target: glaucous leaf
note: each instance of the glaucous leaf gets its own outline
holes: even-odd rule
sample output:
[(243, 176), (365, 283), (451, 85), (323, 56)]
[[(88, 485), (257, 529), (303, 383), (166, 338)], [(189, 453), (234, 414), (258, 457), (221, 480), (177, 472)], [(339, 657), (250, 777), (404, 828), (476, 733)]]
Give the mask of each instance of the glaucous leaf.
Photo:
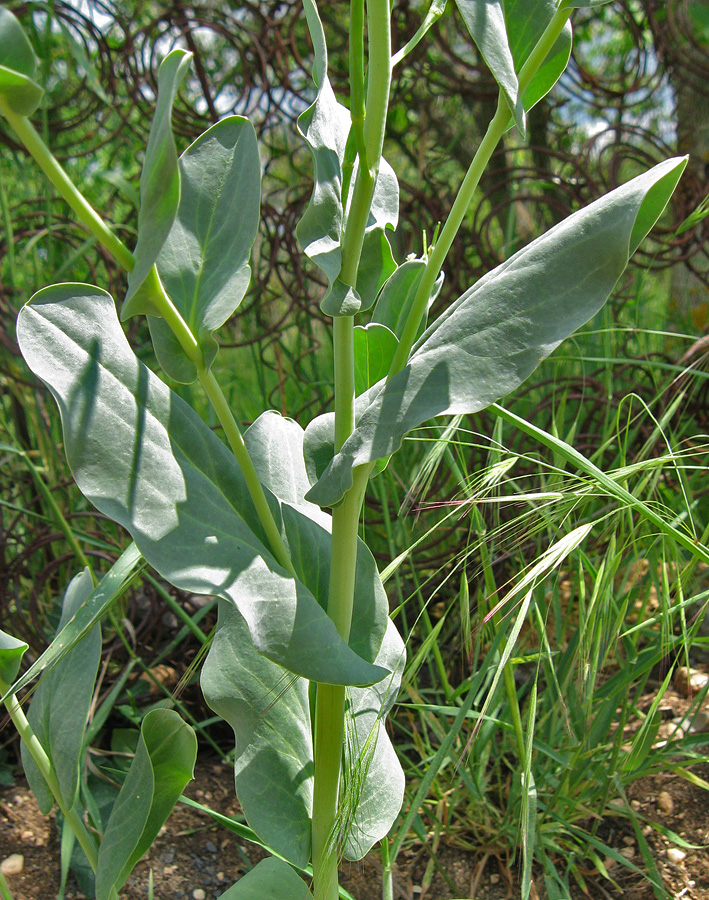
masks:
[(306, 866), (310, 858), (313, 778), (312, 746), (307, 680), (293, 676), (282, 667), (255, 651), (244, 619), (231, 604), (220, 600), (217, 628), (200, 676), (202, 692), (209, 707), (233, 728), (236, 746), (234, 765), (236, 792), (248, 824), (270, 849), (302, 868)]
[(22, 658), (28, 648), (28, 644), (1, 630), (0, 631), (0, 689), (4, 692), (13, 682), (19, 670)]
[[(519, 72), (556, 11), (557, 7), (557, 0), (504, 0), (505, 15), (509, 44), (515, 63), (516, 72)], [(525, 90), (522, 99), (524, 108), (527, 112), (549, 92), (566, 68), (570, 57), (572, 41), (572, 26), (567, 22), (562, 32), (544, 61)]]
[(389, 328), (381, 324), (371, 323), (366, 326), (354, 326), (355, 394), (358, 396), (387, 375), (390, 366), (398, 345), (397, 337)]
[[(230, 116), (217, 123), (200, 136), (180, 157), (179, 164), (181, 194), (177, 216), (159, 254), (157, 262), (158, 272), (167, 292), (197, 340), (207, 367), (211, 366), (219, 348), (213, 334), (233, 313), (245, 295), (251, 275), (249, 259), (259, 222), (261, 174), (256, 133), (247, 118)], [(153, 341), (159, 361), (169, 376), (183, 383), (193, 382), (197, 376), (196, 368), (187, 358), (163, 319), (151, 321)]]
[(42, 87), (33, 80), (37, 66), (37, 59), (29, 39), (17, 18), (7, 8), (0, 8), (0, 99), (17, 115), (30, 116), (37, 108), (44, 92)]
[[(327, 75), (327, 53), (324, 31), (314, 0), (303, 0), (306, 18), (314, 49), (313, 79), (317, 88), (316, 101), (298, 118), (298, 127), (312, 154), (314, 170), (314, 188), (310, 202), (296, 229), (296, 236), (303, 251), (327, 276), (328, 288), (320, 307), (328, 316), (353, 315), (373, 303), (378, 289), (394, 262), (389, 259), (381, 235), (371, 236), (371, 232), (383, 232), (386, 227), (394, 228), (398, 220), (398, 182), (391, 166), (382, 159), (366, 231), (363, 252), (363, 266), (355, 287), (339, 279), (342, 259), (341, 245), (346, 219), (346, 211), (356, 177), (356, 165), (351, 179), (349, 195), (343, 200), (343, 165), (351, 121), (349, 111), (337, 101)], [(378, 252), (381, 259), (379, 272), (372, 262)]]
[(188, 69), (192, 54), (179, 48), (169, 53), (161, 63), (158, 75), (158, 101), (151, 127), (140, 182), (140, 206), (138, 218), (138, 239), (135, 251), (135, 265), (129, 276), (127, 293), (121, 313), (122, 320), (138, 314), (160, 314), (139, 290), (156, 261), (176, 217), (180, 200), (180, 180), (176, 148), (171, 125), (172, 110), (177, 91)]
[(502, 91), (519, 131), (523, 136), (526, 132), (526, 117), (519, 93), (519, 85), (515, 68), (515, 62), (509, 43), (505, 18), (505, 0), (456, 0), (460, 14), (484, 61)]
[[(73, 807), (78, 790), (84, 736), (101, 654), (101, 634), (99, 625), (94, 625), (69, 653), (42, 678), (32, 696), (27, 717), (31, 727), (54, 766), (62, 798), (68, 808)], [(70, 582), (64, 597), (61, 617), (56, 631), (57, 636), (77, 614), (93, 591), (93, 583), (89, 570), (85, 569)], [(21, 748), (22, 762), (26, 777), (43, 814), (49, 814), (55, 798), (23, 742)]]
[(404, 795), (405, 775), (385, 727), (385, 720), (397, 697), (406, 659), (405, 647), (393, 622), (389, 620), (388, 627), (376, 661), (391, 671), (392, 675), (373, 687), (348, 689), (346, 723), (344, 807), (351, 805), (352, 813), (345, 834), (344, 854), (347, 859), (356, 860), (363, 858), (369, 850), (389, 832), (400, 811)]
[(119, 891), (137, 863), (150, 847), (185, 787), (193, 777), (197, 751), (197, 740), (193, 730), (176, 712), (166, 709), (153, 709), (143, 719), (137, 749), (124, 783), (114, 805), (99, 849), (96, 876), (96, 900), (109, 900), (112, 889)]
[[(356, 399), (356, 428), (306, 497), (324, 507), (338, 503), (352, 484), (352, 468), (388, 456), (399, 448), (406, 433), (435, 416), (477, 412), (518, 387), (546, 356), (603, 306), (635, 249), (662, 212), (686, 164), (686, 158), (675, 158), (660, 164), (574, 214), (483, 277), (467, 291), (424, 332), (405, 367), (385, 384), (380, 383)], [(306, 456), (321, 466), (330, 423), (316, 419), (306, 431)]]
[[(304, 431), (295, 421), (284, 418), (274, 411), (267, 411), (245, 432), (244, 440), (254, 462), (259, 479), (280, 501), (284, 535), (298, 577), (326, 610), (329, 594), (332, 517), (303, 497), (310, 486), (306, 473), (303, 451)], [(379, 650), (388, 623), (388, 601), (374, 558), (366, 544), (358, 538), (353, 611), (348, 647), (368, 662), (373, 662)]]
[[(67, 457), (79, 488), (96, 507), (129, 530), (145, 559), (170, 583), (190, 592), (219, 596), (234, 603), (246, 620), (257, 650), (294, 672), (316, 681), (362, 685), (380, 680), (387, 672), (363, 660), (343, 642), (323, 608), (310, 591), (281, 568), (265, 546), (262, 531), (235, 458), (196, 413), (136, 358), (120, 327), (110, 294), (89, 285), (58, 285), (39, 291), (19, 313), (17, 331), (23, 354), (31, 369), (46, 383), (60, 406)], [(279, 515), (278, 501), (268, 492), (274, 515)]]
[(99, 621), (126, 590), (135, 574), (143, 563), (143, 559), (135, 544), (131, 543), (107, 572), (74, 614), (61, 629), (54, 640), (13, 686), (14, 691), (19, 692), (42, 672), (51, 668), (66, 656), (88, 633)]
[(276, 858), (268, 858), (261, 861), (243, 877), (224, 893), (220, 895), (219, 900), (312, 900), (312, 895), (306, 884), (288, 864)]
[[(313, 775), (313, 749), (307, 681), (294, 677), (253, 650), (245, 622), (231, 605), (221, 602), (216, 634), (201, 674), (201, 685), (207, 704), (233, 728), (236, 741), (235, 771), (236, 791), (248, 823), (266, 845), (296, 865), (305, 867), (310, 853)], [(403, 801), (404, 775), (384, 724), (398, 693), (405, 660), (405, 647), (390, 619), (376, 662), (393, 673), (374, 688), (348, 688), (346, 719), (347, 728), (345, 806), (352, 806), (346, 825), (345, 855), (350, 859), (359, 859), (390, 830)]]
[[(372, 322), (387, 326), (400, 339), (426, 265), (424, 259), (410, 259), (401, 264), (385, 283), (377, 299), (372, 316)], [(427, 305), (428, 310), (438, 297), (444, 281), (445, 276), (442, 272), (435, 283), (433, 291)], [(420, 324), (418, 338), (426, 326), (425, 317)]]

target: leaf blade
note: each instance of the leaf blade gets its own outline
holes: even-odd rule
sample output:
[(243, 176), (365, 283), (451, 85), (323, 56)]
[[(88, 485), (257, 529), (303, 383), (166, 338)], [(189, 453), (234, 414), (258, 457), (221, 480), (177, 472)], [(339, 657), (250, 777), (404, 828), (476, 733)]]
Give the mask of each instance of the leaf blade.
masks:
[[(434, 322), (418, 342), (407, 366), (384, 386), (376, 386), (357, 400), (355, 429), (306, 498), (324, 507), (337, 503), (352, 484), (352, 468), (388, 456), (398, 448), (407, 432), (435, 416), (479, 411), (517, 387), (560, 342), (602, 307), (627, 263), (632, 241), (638, 240), (635, 225), (646, 196), (657, 183), (662, 185), (665, 204), (687, 161), (679, 157), (662, 163), (569, 217), (481, 279)], [(655, 197), (651, 205), (657, 214), (661, 205)], [(322, 445), (325, 439), (318, 433), (317, 440)], [(324, 423), (313, 426), (322, 432)]]
[[(387, 673), (362, 659), (346, 645), (313, 594), (281, 568), (263, 544), (261, 527), (235, 458), (198, 416), (135, 357), (120, 327), (111, 296), (88, 285), (59, 285), (39, 291), (22, 310), (18, 319), (18, 336), (27, 364), (49, 386), (60, 408), (69, 463), (80, 489), (98, 508), (128, 529), (146, 560), (172, 584), (195, 593), (220, 596), (234, 603), (247, 621), (258, 650), (295, 673), (321, 682), (366, 684), (378, 680)], [(321, 654), (312, 654), (313, 641), (323, 649)], [(277, 501), (271, 496), (274, 512), (278, 514)]]

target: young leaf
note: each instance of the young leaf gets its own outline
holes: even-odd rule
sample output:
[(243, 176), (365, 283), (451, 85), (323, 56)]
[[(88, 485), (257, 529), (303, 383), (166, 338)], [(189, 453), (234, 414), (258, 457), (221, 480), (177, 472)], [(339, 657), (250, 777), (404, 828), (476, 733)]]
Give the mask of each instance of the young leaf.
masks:
[(177, 91), (188, 69), (192, 54), (176, 48), (167, 55), (161, 64), (158, 75), (158, 101), (151, 127), (140, 182), (140, 206), (138, 220), (138, 239), (135, 251), (135, 264), (128, 281), (128, 290), (120, 316), (124, 320), (136, 314), (160, 314), (139, 291), (155, 262), (175, 220), (180, 200), (180, 180), (176, 148), (171, 126), (172, 109)]
[[(259, 222), (261, 173), (256, 134), (250, 122), (239, 116), (230, 116), (208, 129), (179, 158), (181, 192), (178, 213), (157, 260), (158, 271), (166, 290), (198, 341), (206, 366), (210, 367), (219, 348), (212, 333), (229, 318), (241, 302), (248, 286), (251, 273), (249, 259)], [(156, 353), (163, 368), (173, 379), (186, 384), (197, 378), (195, 367), (186, 357), (164, 320), (156, 319), (150, 323)]]
[(266, 845), (301, 868), (306, 866), (310, 857), (313, 769), (308, 684), (255, 651), (245, 621), (231, 604), (220, 601), (217, 628), (201, 673), (200, 683), (205, 700), (212, 710), (224, 719), (234, 730), (236, 746), (234, 761), (236, 792), (248, 823)]
[(156, 709), (149, 712), (143, 720), (138, 745), (127, 776), (111, 813), (99, 850), (96, 877), (96, 900), (109, 900), (113, 888), (118, 893), (136, 864), (148, 850), (188, 782), (192, 779), (197, 750), (197, 741), (194, 731), (173, 710)]
[[(347, 197), (343, 203), (343, 163), (351, 123), (349, 111), (337, 101), (327, 76), (327, 53), (324, 31), (314, 0), (304, 0), (305, 13), (314, 48), (313, 79), (318, 90), (315, 102), (298, 118), (298, 129), (311, 151), (314, 168), (314, 191), (308, 206), (296, 229), (296, 236), (303, 251), (326, 275), (329, 289), (321, 302), (321, 308), (328, 316), (352, 315), (371, 306), (382, 283), (395, 266), (384, 231), (386, 227), (395, 227), (398, 220), (398, 183), (393, 169), (382, 159), (364, 240), (362, 263), (356, 286), (346, 284), (339, 279), (341, 264), (341, 244), (346, 218)], [(356, 165), (350, 185), (354, 184), (357, 169)]]
[(312, 900), (312, 895), (305, 883), (287, 863), (275, 858), (267, 858), (258, 863), (254, 868), (219, 897), (219, 900)]
[[(32, 370), (49, 386), (60, 408), (67, 456), (79, 489), (101, 510), (128, 529), (146, 560), (169, 582), (184, 590), (221, 597), (234, 603), (247, 621), (257, 650), (290, 670), (313, 680), (344, 684), (373, 684), (388, 673), (362, 659), (346, 645), (313, 593), (282, 570), (265, 546), (261, 529), (235, 457), (199, 417), (136, 358), (121, 329), (111, 296), (88, 285), (57, 285), (38, 292), (19, 313), (17, 331), (23, 353)], [(278, 513), (278, 502), (271, 496), (272, 509)], [(313, 643), (321, 652), (312, 654)]]
[(20, 666), (22, 658), (28, 647), (26, 643), (5, 632), (0, 629), (0, 687), (4, 691), (7, 686), (11, 685), (16, 676)]
[(398, 344), (397, 336), (383, 324), (371, 323), (366, 326), (355, 326), (354, 333), (355, 393), (358, 396), (387, 375)]
[[(401, 336), (417, 291), (426, 263), (421, 258), (404, 261), (385, 283), (377, 299), (372, 316), (372, 322), (387, 326), (397, 337)], [(435, 302), (441, 290), (445, 276), (442, 272), (435, 284), (428, 305), (428, 309)], [(425, 320), (420, 323), (418, 338), (426, 325)]]
[[(324, 507), (337, 503), (352, 484), (352, 468), (393, 454), (408, 432), (432, 417), (479, 411), (516, 388), (568, 335), (594, 315), (604, 304), (642, 237), (663, 211), (687, 161), (677, 157), (660, 164), (566, 219), (489, 273), (464, 294), (429, 327), (415, 347), (408, 364), (384, 385), (376, 386), (356, 400), (356, 428), (306, 497)], [(313, 424), (315, 450), (323, 451), (328, 423)]]
[[(78, 791), (83, 739), (101, 653), (101, 635), (99, 626), (95, 625), (86, 635), (39, 683), (32, 697), (27, 718), (35, 734), (54, 766), (63, 800), (67, 808), (72, 808)], [(92, 593), (93, 583), (89, 570), (85, 569), (70, 582), (65, 594), (57, 636), (74, 617)], [(22, 762), (28, 782), (44, 815), (48, 814), (54, 803), (53, 795), (23, 742), (21, 746)]]
[(0, 99), (17, 115), (30, 116), (37, 108), (44, 92), (42, 87), (33, 80), (37, 66), (37, 59), (31, 44), (23, 28), (12, 12), (5, 8), (0, 8)]
[(526, 132), (526, 117), (519, 93), (519, 85), (515, 68), (515, 62), (509, 43), (505, 18), (505, 0), (455, 0), (467, 28), (486, 64), (502, 91), (519, 130), (523, 136)]

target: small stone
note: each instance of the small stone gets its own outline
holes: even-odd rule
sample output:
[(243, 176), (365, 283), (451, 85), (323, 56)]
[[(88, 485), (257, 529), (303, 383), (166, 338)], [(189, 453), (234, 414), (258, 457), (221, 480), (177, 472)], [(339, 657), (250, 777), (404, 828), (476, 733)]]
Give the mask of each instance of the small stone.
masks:
[(211, 854), (215, 854), (217, 852), (217, 848), (215, 844), (211, 841), (206, 841), (204, 847), (205, 845), (205, 851)]
[(7, 876), (19, 874), (23, 871), (24, 865), (24, 856), (21, 854), (12, 854), (0, 863), (0, 870), (3, 875)]
[(622, 839), (623, 844), (626, 846), (630, 847), (634, 847), (635, 845), (635, 839), (629, 836), (624, 836)]
[(670, 862), (677, 864), (686, 858), (687, 853), (676, 847), (669, 847), (666, 852), (666, 856)]
[(490, 875), (490, 879), (489, 879), (491, 884), (495, 884), (499, 883), (500, 879), (500, 875), (495, 873)]
[(206, 892), (200, 888), (198, 888), (193, 890), (192, 894), (193, 900), (205, 900), (206, 896)]
[(222, 882), (224, 881), (226, 877), (224, 872), (223, 871), (219, 871), (216, 875), (216, 877), (217, 881)]
[(168, 865), (163, 868), (163, 874), (166, 876), (172, 875), (177, 871), (178, 867), (175, 863), (172, 865)]
[(695, 669), (682, 666), (677, 669), (674, 678), (674, 682), (677, 690), (685, 696), (692, 696), (704, 689), (709, 682), (709, 674), (700, 671)]
[(669, 816), (673, 811), (674, 806), (672, 798), (668, 791), (663, 791), (658, 796), (657, 803), (659, 810)]
[(630, 846), (626, 846), (619, 850), (621, 856), (629, 860), (633, 858), (635, 854), (634, 847)]
[(640, 801), (636, 800), (631, 800), (631, 805), (632, 809), (636, 811), (640, 810), (641, 806), (641, 805)]

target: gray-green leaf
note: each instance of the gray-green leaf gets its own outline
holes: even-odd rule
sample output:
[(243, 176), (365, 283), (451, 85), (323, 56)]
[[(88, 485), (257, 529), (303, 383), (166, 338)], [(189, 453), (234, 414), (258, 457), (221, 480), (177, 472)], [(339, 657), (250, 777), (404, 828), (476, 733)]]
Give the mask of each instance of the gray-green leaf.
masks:
[[(280, 500), (284, 534), (298, 578), (313, 594), (325, 610), (328, 603), (332, 541), (332, 517), (303, 498), (310, 486), (306, 473), (303, 451), (304, 431), (298, 424), (270, 410), (260, 416), (243, 437), (254, 462), (260, 481)], [(374, 558), (365, 543), (358, 538), (353, 611), (349, 640), (349, 647), (368, 662), (374, 662), (386, 630), (388, 618), (388, 601)]]
[(16, 114), (22, 116), (30, 116), (37, 108), (44, 92), (41, 86), (33, 80), (37, 66), (37, 59), (31, 44), (23, 28), (15, 16), (7, 8), (0, 8), (0, 99)]
[(176, 48), (166, 56), (160, 67), (158, 75), (158, 101), (151, 127), (140, 182), (140, 206), (138, 220), (138, 239), (135, 251), (135, 263), (129, 277), (127, 294), (122, 309), (122, 319), (139, 314), (160, 314), (139, 291), (155, 262), (175, 220), (180, 202), (180, 178), (176, 148), (171, 125), (172, 110), (177, 91), (188, 69), (192, 54)]
[(96, 877), (96, 900), (109, 900), (112, 889), (118, 892), (139, 860), (148, 850), (188, 782), (192, 779), (197, 750), (197, 741), (193, 729), (183, 721), (176, 712), (166, 709), (157, 709), (149, 712), (143, 720), (138, 745), (127, 776), (112, 810), (99, 850)]
[[(211, 366), (218, 349), (213, 333), (232, 315), (244, 297), (251, 275), (249, 259), (259, 222), (261, 173), (256, 134), (249, 120), (239, 116), (230, 116), (208, 129), (180, 156), (179, 165), (181, 190), (179, 211), (157, 259), (158, 271), (166, 290), (197, 340), (207, 367)], [(163, 369), (175, 380), (186, 383), (196, 380), (197, 372), (162, 319), (150, 321), (154, 346)]]
[(236, 748), (234, 764), (236, 792), (248, 823), (268, 847), (302, 868), (307, 865), (310, 855), (313, 769), (307, 681), (296, 677), (255, 651), (245, 621), (231, 604), (220, 601), (217, 628), (200, 678), (203, 695), (210, 708), (234, 729)]
[(86, 600), (66, 623), (58, 633), (55, 639), (12, 687), (17, 693), (44, 671), (54, 666), (68, 654), (88, 633), (99, 621), (126, 590), (135, 574), (144, 563), (142, 557), (135, 544), (131, 543), (112, 566)]
[[(136, 358), (121, 329), (111, 296), (88, 285), (58, 285), (39, 291), (19, 313), (17, 331), (23, 354), (31, 369), (49, 386), (60, 408), (68, 460), (79, 488), (98, 508), (128, 529), (146, 560), (173, 585), (197, 593), (219, 596), (234, 603), (247, 621), (257, 650), (294, 672), (316, 681), (346, 684), (366, 684), (376, 682), (387, 673), (358, 656), (340, 638), (331, 620), (311, 592), (282, 569), (264, 545), (262, 531), (239, 469), (232, 454), (195, 413)], [(270, 494), (273, 511), (278, 516), (278, 501)]]
[[(406, 366), (386, 384), (375, 386), (356, 400), (356, 428), (306, 497), (322, 506), (335, 505), (352, 485), (352, 468), (392, 454), (400, 445), (406, 433), (437, 415), (477, 412), (516, 388), (561, 342), (602, 307), (626, 266), (629, 257), (662, 212), (686, 164), (686, 159), (676, 158), (660, 164), (563, 221), (487, 275), (465, 293), (425, 331)], [(316, 419), (312, 424), (316, 448), (325, 446), (325, 425)]]
[(456, 0), (458, 8), (467, 28), (486, 64), (502, 91), (522, 136), (526, 131), (526, 116), (519, 94), (519, 85), (515, 68), (515, 62), (509, 43), (505, 18), (504, 0)]
[(275, 858), (268, 858), (260, 862), (249, 872), (224, 893), (220, 895), (219, 900), (312, 900), (312, 895), (305, 883), (287, 863)]
[[(82, 640), (42, 678), (33, 694), (27, 717), (31, 727), (53, 764), (57, 777), (62, 798), (67, 808), (73, 807), (78, 790), (84, 733), (87, 722), (101, 651), (100, 625), (95, 625)], [(92, 593), (93, 583), (89, 570), (85, 569), (70, 582), (65, 594), (57, 636), (74, 617)], [(43, 814), (48, 814), (54, 803), (54, 796), (24, 743), (21, 747), (22, 761), (27, 779)]]

